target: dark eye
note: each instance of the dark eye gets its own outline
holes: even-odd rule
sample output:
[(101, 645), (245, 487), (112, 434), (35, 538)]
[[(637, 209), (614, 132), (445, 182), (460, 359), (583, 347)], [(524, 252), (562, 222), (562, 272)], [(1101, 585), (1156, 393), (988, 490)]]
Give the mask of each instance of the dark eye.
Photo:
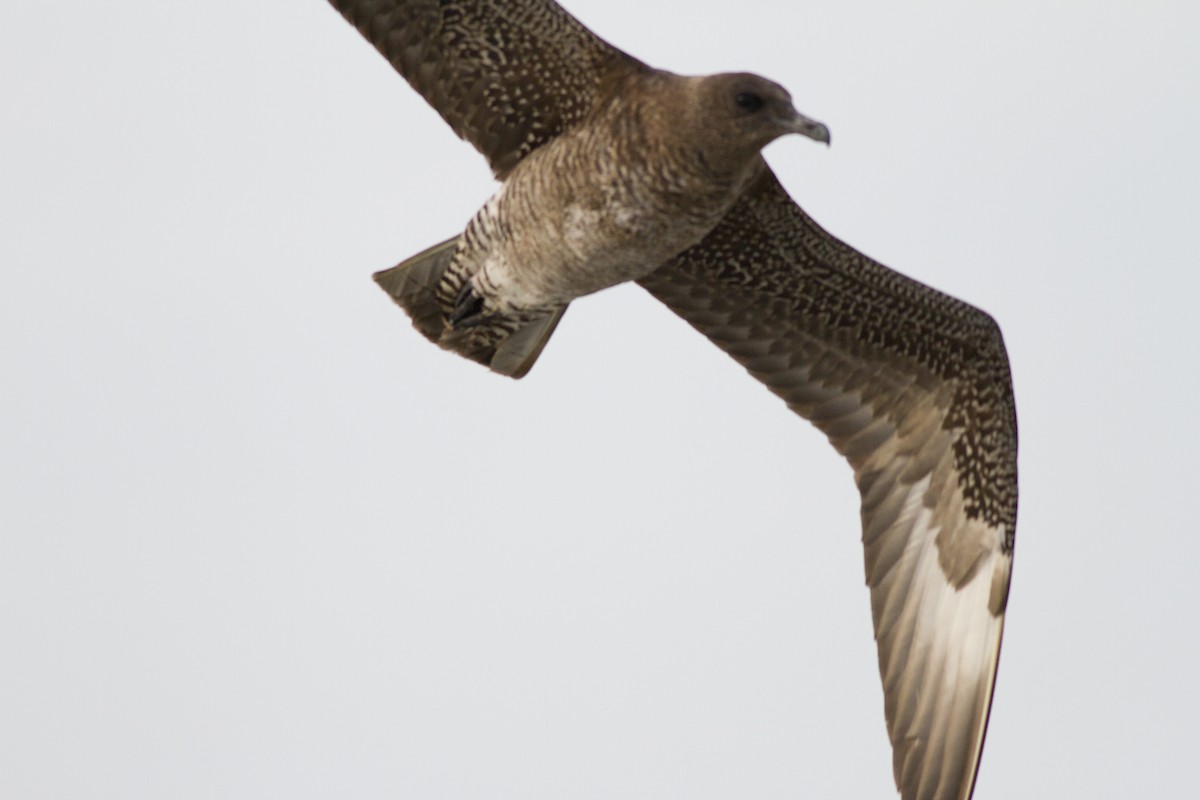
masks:
[(747, 111), (753, 112), (761, 108), (764, 102), (761, 96), (752, 92), (740, 92), (735, 95), (734, 100), (737, 106)]

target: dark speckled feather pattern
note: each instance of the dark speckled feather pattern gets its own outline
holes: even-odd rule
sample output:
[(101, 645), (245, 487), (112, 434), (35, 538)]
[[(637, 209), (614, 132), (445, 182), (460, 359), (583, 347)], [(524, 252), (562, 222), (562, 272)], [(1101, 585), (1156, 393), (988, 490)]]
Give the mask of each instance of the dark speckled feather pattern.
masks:
[(1005, 549), (1011, 551), (1016, 513), (1016, 423), (1006, 351), (996, 321), (980, 310), (884, 267), (829, 235), (793, 202), (768, 170), (717, 229), (697, 245), (641, 282), (663, 301), (666, 281), (688, 276), (692, 293), (706, 291), (755, 299), (753, 311), (765, 321), (769, 312), (806, 329), (824, 341), (836, 342), (850, 355), (883, 360), (897, 369), (905, 369), (927, 383), (953, 381), (956, 388), (946, 425), (964, 431), (955, 446), (956, 464), (961, 476), (968, 514), (1006, 528)]
[(797, 412), (820, 428), (853, 466), (862, 496), (863, 538), (896, 779), (904, 798), (965, 798), (971, 795), (988, 719), (1010, 578), (1016, 511), (1016, 425), (1007, 358), (999, 330), (989, 315), (880, 265), (827, 234), (792, 201), (767, 169), (711, 234), (639, 283), (737, 360)]
[[(990, 316), (876, 263), (825, 232), (787, 195), (758, 153), (769, 140), (791, 131), (828, 143), (827, 128), (797, 115), (785, 90), (757, 76), (743, 74), (689, 78), (652, 69), (600, 40), (551, 0), (331, 0), (462, 137), (480, 149), (504, 184), (458, 236), (376, 276), (381, 286), (406, 309), (423, 335), (502, 374), (520, 378), (532, 366), (569, 301), (618, 282), (636, 280), (825, 433), (852, 467), (861, 497), (862, 538), (895, 779), (904, 800), (967, 800), (973, 791), (989, 715), (1010, 582), (1017, 505), (1016, 420), (1007, 356), (998, 327)], [(768, 113), (754, 115), (733, 101), (749, 92)], [(468, 295), (475, 317), (455, 315)]]
[(453, 130), (483, 153), (499, 178), (505, 176), (526, 155), (584, 117), (592, 107), (600, 81), (610, 70), (635, 67), (638, 62), (599, 39), (555, 3), (538, 0), (331, 0), (333, 5), (348, 19), (443, 117)]

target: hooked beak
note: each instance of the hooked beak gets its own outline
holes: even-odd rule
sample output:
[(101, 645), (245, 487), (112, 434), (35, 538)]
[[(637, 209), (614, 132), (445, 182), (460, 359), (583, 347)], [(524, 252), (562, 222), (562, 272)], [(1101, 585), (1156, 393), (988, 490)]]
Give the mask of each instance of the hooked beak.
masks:
[(830, 145), (830, 132), (827, 126), (801, 114), (793, 108), (791, 116), (783, 122), (783, 126), (786, 131), (796, 133), (819, 142)]

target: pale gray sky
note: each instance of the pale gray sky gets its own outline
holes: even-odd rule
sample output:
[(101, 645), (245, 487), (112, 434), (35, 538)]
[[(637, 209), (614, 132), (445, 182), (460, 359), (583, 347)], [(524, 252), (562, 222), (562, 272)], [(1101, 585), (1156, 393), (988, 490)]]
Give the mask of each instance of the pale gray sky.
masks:
[[(399, 798), (436, 799), (894, 797), (850, 470), (818, 435), (728, 358), (634, 286), (576, 302), (531, 376), (513, 383), (427, 344), (368, 277), (458, 230), (493, 189), (487, 168), (325, 2), (93, 3), (67, 0), (0, 9), (0, 256), (6, 280), (0, 299), (0, 793), (5, 798)], [(831, 125), (831, 149), (793, 137), (770, 146), (767, 158), (798, 201), (835, 234), (897, 269), (986, 309), (1000, 321), (1012, 361), (1021, 432), (1021, 512), (1008, 627), (977, 799), (1181, 797), (1193, 790), (1200, 674), (1197, 376), (1197, 219), (1200, 215), (1200, 12), (1187, 2), (954, 2), (573, 0), (566, 6), (604, 38), (653, 64), (686, 73), (752, 69), (785, 84), (801, 110)]]

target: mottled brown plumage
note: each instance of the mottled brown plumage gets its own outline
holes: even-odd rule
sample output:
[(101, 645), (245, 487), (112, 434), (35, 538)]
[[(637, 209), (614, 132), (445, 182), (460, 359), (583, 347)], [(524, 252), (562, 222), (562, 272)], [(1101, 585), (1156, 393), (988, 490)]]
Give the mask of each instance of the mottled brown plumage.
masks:
[(595, 36), (555, 3), (538, 0), (510, 0), (506, 2), (440, 2), (435, 0), (335, 0), (331, 3), (376, 47), (462, 138), (470, 142), (487, 158), (498, 178), (504, 178), (522, 158), (589, 114), (601, 80), (638, 67), (639, 63)]
[(988, 315), (873, 262), (822, 230), (787, 196), (759, 155), (762, 145), (789, 131), (828, 141), (828, 131), (795, 113), (785, 90), (755, 75), (687, 78), (652, 69), (598, 39), (551, 0), (333, 0), (335, 4), (458, 132), (481, 151), (504, 184), (461, 234), (375, 277), (426, 336), (503, 374), (519, 378), (531, 367), (571, 299), (634, 279), (746, 367), (795, 411), (818, 426), (853, 467), (862, 498), (863, 540), (896, 781), (905, 800), (962, 800), (972, 793), (988, 718), (1009, 585), (1016, 514), (1016, 424), (1007, 359), (999, 329)]
[[(905, 798), (969, 798), (985, 733), (1010, 577), (1016, 510), (1016, 420), (1003, 341), (993, 320), (975, 308), (915, 282), (859, 254), (821, 229), (791, 200), (768, 170), (715, 230), (700, 243), (640, 281), (643, 286), (736, 359), (794, 410), (818, 426), (853, 466), (862, 497), (863, 537), (896, 778)], [(983, 640), (974, 653), (939, 640), (939, 634), (954, 634), (970, 609), (929, 607), (929, 583), (944, 583), (953, 594), (977, 596), (972, 630), (958, 630), (962, 638)]]

